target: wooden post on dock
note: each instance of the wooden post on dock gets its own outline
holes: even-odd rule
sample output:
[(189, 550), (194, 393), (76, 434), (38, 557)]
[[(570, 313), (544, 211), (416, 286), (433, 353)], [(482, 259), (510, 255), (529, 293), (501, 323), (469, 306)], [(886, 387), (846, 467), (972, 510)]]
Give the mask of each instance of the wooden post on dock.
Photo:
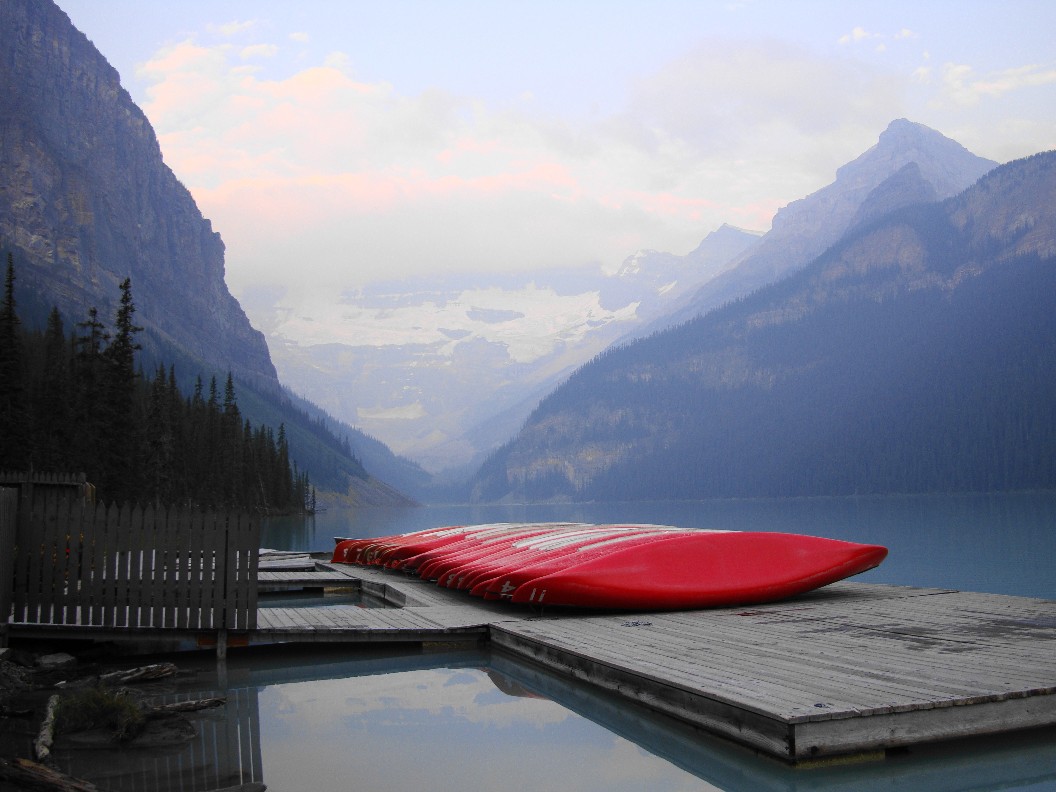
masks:
[(17, 517), (18, 490), (11, 488), (0, 488), (0, 649), (8, 646), (8, 626), (11, 613), (15, 557), (14, 553)]
[[(128, 629), (168, 629), (215, 633), (219, 658), (226, 654), (230, 630), (245, 631), (256, 628), (259, 521), (247, 515), (182, 511), (75, 502), (55, 497), (41, 498), (19, 510), (13, 506), (15, 490), (10, 490), (10, 515), (1, 526), (12, 534), (6, 539), (0, 533), (0, 608), (6, 608), (0, 623), (6, 625), (12, 612), (16, 623)], [(17, 547), (17, 552), (7, 555), (7, 549)]]

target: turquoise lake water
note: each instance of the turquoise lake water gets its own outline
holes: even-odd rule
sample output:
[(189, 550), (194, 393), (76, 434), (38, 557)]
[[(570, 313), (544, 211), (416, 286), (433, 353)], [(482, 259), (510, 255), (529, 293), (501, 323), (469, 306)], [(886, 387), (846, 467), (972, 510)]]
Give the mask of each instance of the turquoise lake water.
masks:
[(262, 546), (277, 549), (332, 551), (335, 536), (356, 537), (380, 536), (445, 525), (532, 521), (633, 522), (666, 524), (687, 527), (791, 532), (886, 545), (891, 553), (882, 565), (856, 579), (869, 582), (948, 588), (1056, 599), (1056, 493), (1030, 493), (1011, 495), (981, 495), (737, 500), (500, 506), (446, 506), (405, 509), (332, 510), (312, 517), (283, 518), (269, 521), (263, 530)]
[[(196, 656), (198, 675), (165, 692), (170, 696), (229, 695), (228, 707), (202, 715), (196, 745), (181, 754), (142, 753), (136, 768), (122, 767), (96, 750), (91, 756), (68, 754), (72, 769), (107, 767), (106, 789), (208, 789), (260, 780), (271, 790), (624, 790), (783, 790), (1056, 790), (1056, 728), (1009, 735), (994, 739), (920, 747), (876, 763), (798, 770), (496, 652), (314, 649), (232, 653), (221, 674), (209, 656)], [(962, 589), (1056, 599), (1056, 493), (995, 496), (817, 499), (496, 507), (434, 507), (404, 510), (331, 511), (308, 519), (270, 521), (261, 544), (276, 549), (331, 550), (334, 536), (384, 535), (440, 525), (529, 520), (661, 523), (692, 527), (791, 531), (887, 545), (892, 552), (882, 566), (858, 578), (874, 582)]]

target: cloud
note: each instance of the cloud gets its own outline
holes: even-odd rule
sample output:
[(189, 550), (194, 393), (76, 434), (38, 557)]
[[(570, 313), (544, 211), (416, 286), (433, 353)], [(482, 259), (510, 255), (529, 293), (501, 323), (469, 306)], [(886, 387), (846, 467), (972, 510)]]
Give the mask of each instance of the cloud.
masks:
[(242, 60), (249, 60), (257, 58), (267, 58), (274, 57), (278, 51), (278, 47), (272, 44), (257, 44), (248, 46), (242, 49), (239, 54)]
[(207, 30), (225, 38), (232, 38), (242, 33), (252, 30), (258, 24), (256, 20), (246, 20), (244, 21), (233, 21), (222, 24), (208, 26)]
[(972, 106), (987, 98), (999, 98), (1025, 89), (1039, 87), (1056, 83), (1056, 68), (1050, 66), (1030, 65), (1008, 69), (983, 76), (976, 76), (975, 71), (969, 64), (946, 63), (943, 68), (942, 78), (945, 97), (957, 105)]
[(855, 27), (851, 32), (840, 37), (838, 40), (840, 44), (848, 44), (872, 38), (876, 38), (879, 34), (874, 34), (868, 33), (863, 27)]
[(973, 83), (973, 88), (979, 95), (998, 96), (1025, 88), (1031, 88), (1056, 83), (1056, 68), (1033, 65), (1029, 65), (1020, 68), (1005, 70)]
[(894, 34), (871, 32), (860, 26), (856, 26), (850, 32), (839, 37), (838, 43), (845, 46), (866, 41), (880, 41), (875, 49), (882, 52), (886, 50), (885, 41), (900, 41), (918, 38), (918, 34), (907, 28), (902, 28)]
[(825, 58), (785, 44), (710, 42), (638, 81), (623, 112), (576, 122), (545, 115), (528, 105), (499, 106), (437, 88), (406, 95), (387, 82), (357, 80), (345, 53), (332, 53), (321, 63), (285, 73), (255, 71), (244, 59), (276, 54), (265, 42), (239, 49), (224, 41), (207, 47), (190, 38), (158, 52), (138, 72), (149, 84), (144, 109), (158, 133), (165, 158), (224, 236), (228, 249), (228, 281), (235, 293), (247, 286), (288, 282), (292, 260), (303, 280), (337, 287), (440, 269), (472, 270), (613, 265), (642, 246), (685, 253), (722, 222), (765, 230), (778, 207), (827, 183), (838, 165), (868, 147), (890, 119), (903, 115), (898, 86), (889, 76), (849, 59)]

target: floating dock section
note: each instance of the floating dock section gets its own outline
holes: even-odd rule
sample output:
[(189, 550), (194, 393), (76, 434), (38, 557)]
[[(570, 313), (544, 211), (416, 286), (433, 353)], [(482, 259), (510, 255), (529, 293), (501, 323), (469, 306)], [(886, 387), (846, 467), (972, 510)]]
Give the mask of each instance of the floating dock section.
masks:
[[(886, 750), (928, 742), (1056, 725), (1056, 601), (844, 581), (783, 602), (751, 607), (663, 613), (579, 613), (529, 609), (481, 600), (400, 574), (371, 567), (348, 567), (318, 561), (313, 570), (259, 571), (262, 605), (269, 590), (305, 588), (352, 588), (396, 607), (260, 607), (255, 630), (230, 633), (228, 646), (299, 642), (412, 642), (458, 644), (489, 643), (492, 649), (525, 658), (583, 683), (594, 685), (692, 725), (793, 763), (824, 761), (832, 757), (882, 757)], [(142, 640), (144, 636), (131, 630), (83, 628), (82, 632), (96, 638)], [(12, 636), (48, 633), (43, 625), (11, 624)]]

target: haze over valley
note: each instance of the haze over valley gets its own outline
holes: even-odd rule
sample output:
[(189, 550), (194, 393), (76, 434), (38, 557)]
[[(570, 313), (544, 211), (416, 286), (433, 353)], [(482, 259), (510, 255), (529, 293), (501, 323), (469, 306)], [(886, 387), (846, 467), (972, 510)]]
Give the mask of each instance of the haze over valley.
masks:
[[(1056, 336), (1045, 317), (1055, 315), (1056, 197), (1051, 153), (1056, 136), (1056, 68), (1040, 30), (1055, 11), (1031, 4), (1032, 24), (981, 5), (963, 29), (933, 10), (896, 3), (882, 13), (834, 4), (811, 25), (755, 4), (667, 4), (625, 8), (585, 51), (534, 62), (566, 34), (547, 32), (554, 7), (533, 8), (507, 51), (483, 41), (461, 69), (452, 62), (464, 42), (433, 9), (406, 3), (353, 20), (328, 5), (188, 6), (178, 19), (166, 5), (145, 21), (131, 5), (120, 22), (92, 3), (8, 1), (1, 11), (5, 110), (0, 122), (0, 243), (17, 258), (25, 308), (39, 314), (55, 303), (76, 323), (90, 304), (109, 305), (117, 283), (130, 274), (146, 328), (144, 356), (178, 361), (187, 388), (197, 368), (244, 382), (247, 413), (290, 426), (291, 448), (317, 481), (360, 502), (445, 498), (495, 501), (826, 494), (1056, 487)], [(384, 38), (415, 40), (400, 63), (363, 37), (368, 22)], [(602, 7), (585, 2), (571, 16), (594, 22)], [(137, 19), (145, 29), (134, 41), (114, 35)], [(501, 10), (489, 9), (480, 21), (503, 31)], [(996, 35), (978, 37), (984, 19)]]

